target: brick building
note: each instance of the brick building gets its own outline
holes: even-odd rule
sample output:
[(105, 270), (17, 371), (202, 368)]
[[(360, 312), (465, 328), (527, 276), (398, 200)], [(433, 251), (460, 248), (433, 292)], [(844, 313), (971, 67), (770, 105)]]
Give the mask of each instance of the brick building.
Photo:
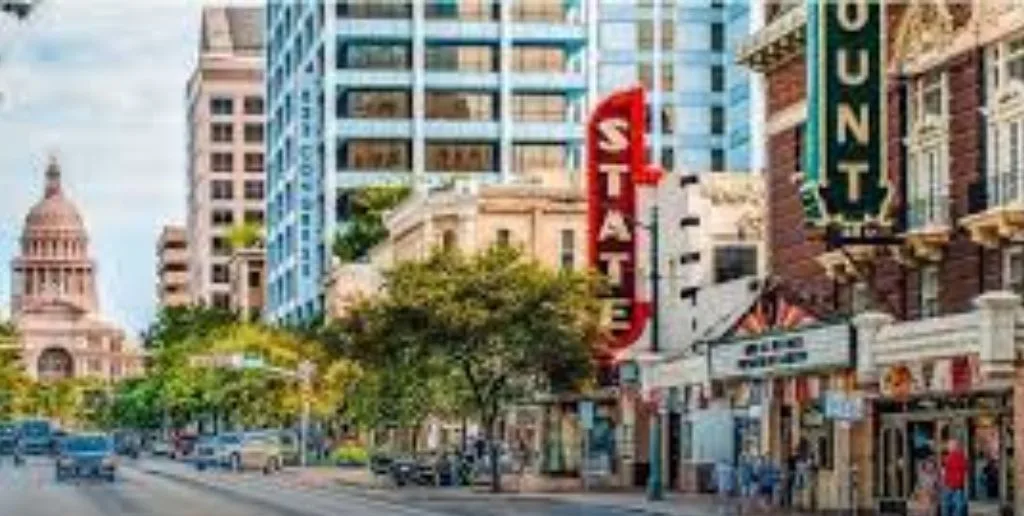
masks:
[[(956, 439), (965, 445), (972, 462), (968, 489), (973, 511), (1023, 505), (1021, 485), (1024, 467), (1012, 454), (1024, 444), (1024, 375), (1016, 361), (1024, 340), (1019, 295), (1024, 288), (1024, 78), (1024, 11), (1016, 2), (978, 1), (968, 2), (921, 2), (888, 5), (887, 171), (897, 193), (893, 207), (898, 240), (886, 245), (827, 247), (820, 232), (807, 226), (799, 196), (804, 124), (808, 115), (805, 47), (807, 12), (801, 3), (769, 3), (764, 28), (747, 39), (738, 59), (764, 75), (766, 92), (767, 223), (770, 270), (791, 300), (821, 318), (849, 318), (857, 329), (856, 358), (850, 365), (857, 382), (845, 382), (841, 374), (812, 380), (811, 391), (842, 391), (865, 402), (865, 417), (846, 430), (834, 429), (827, 454), (858, 464), (856, 472), (836, 461), (832, 505), (903, 503), (924, 508), (935, 502), (926, 489), (929, 472), (941, 458), (946, 440)], [(809, 404), (797, 378), (770, 387), (778, 396), (770, 401), (804, 415)], [(788, 451), (778, 448), (777, 432), (765, 430), (773, 454), (781, 458)], [(856, 497), (850, 497), (850, 478), (860, 486)], [(798, 435), (804, 424), (796, 414), (793, 429)]]

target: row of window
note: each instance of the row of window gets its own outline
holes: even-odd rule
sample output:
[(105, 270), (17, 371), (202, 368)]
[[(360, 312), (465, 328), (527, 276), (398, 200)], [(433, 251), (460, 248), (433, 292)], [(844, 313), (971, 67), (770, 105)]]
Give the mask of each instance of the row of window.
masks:
[[(655, 32), (654, 20), (638, 20), (636, 31), (636, 47), (640, 50), (654, 50)], [(718, 22), (711, 22), (708, 26), (708, 47), (711, 51), (722, 52), (726, 51), (726, 28), (724, 23)], [(660, 21), (661, 49), (675, 49), (677, 25), (674, 20), (664, 19)]]
[[(234, 182), (229, 180), (212, 180), (210, 183), (210, 198), (214, 200), (230, 200), (234, 199)], [(260, 200), (264, 199), (264, 182), (261, 180), (246, 180), (243, 184), (243, 198), (246, 200)]]
[[(209, 100), (209, 110), (211, 115), (234, 115), (236, 108), (236, 100), (234, 97), (222, 95), (214, 95)], [(242, 98), (243, 113), (247, 115), (262, 115), (264, 112), (264, 99), (260, 96), (246, 96)]]
[[(493, 0), (461, 0), (457, 2), (441, 0), (427, 2), (424, 6), (424, 17), (429, 20), (498, 21), (501, 17), (501, 3)], [(338, 18), (370, 19), (411, 19), (413, 12), (413, 3), (409, 1), (367, 0), (343, 0), (336, 3), (335, 13)], [(548, 0), (518, 0), (511, 5), (511, 20), (518, 22), (539, 22), (564, 23), (567, 19), (567, 11), (563, 2)]]
[[(499, 68), (498, 47), (494, 45), (446, 45), (428, 45), (426, 49), (425, 62), (427, 70), (454, 71), (497, 72)], [(410, 44), (353, 43), (339, 46), (337, 60), (338, 68), (401, 70), (410, 69), (412, 65), (412, 48)], [(563, 47), (534, 45), (517, 45), (512, 48), (510, 67), (517, 72), (549, 72), (566, 70), (568, 59), (567, 51)]]
[[(229, 267), (225, 264), (215, 264), (211, 266), (211, 281), (215, 284), (226, 284), (230, 283), (230, 274)], [(260, 288), (262, 285), (262, 273), (259, 269), (254, 269), (249, 271), (247, 279), (248, 286), (251, 288)], [(230, 304), (230, 296), (226, 299)]]
[[(407, 140), (349, 140), (343, 147), (339, 161), (341, 168), (406, 171), (411, 169), (411, 143)], [(426, 169), (432, 171), (457, 171), (476, 172), (497, 170), (497, 145), (493, 143), (427, 143), (425, 147), (426, 159)], [(513, 145), (513, 168), (518, 171), (526, 172), (567, 168), (570, 164), (566, 146), (557, 144)]]
[[(235, 225), (235, 214), (233, 210), (227, 209), (213, 209), (211, 212), (211, 225), (215, 227), (231, 226)], [(257, 224), (262, 225), (264, 221), (264, 214), (262, 210), (245, 210), (243, 214), (243, 221), (247, 224)]]
[[(459, 92), (442, 92), (428, 91), (425, 96), (425, 116), (429, 119), (472, 120), (488, 121), (499, 119), (499, 98), (497, 93)], [(364, 91), (348, 91), (341, 99), (338, 105), (338, 117), (345, 118), (406, 119), (411, 118), (411, 92), (406, 90)], [(530, 122), (559, 122), (567, 120), (570, 111), (567, 96), (555, 94), (514, 94), (511, 100), (514, 121)]]
[[(228, 122), (214, 122), (210, 124), (210, 132), (211, 140), (216, 143), (233, 143), (235, 138), (235, 125)], [(246, 143), (262, 143), (264, 140), (264, 127), (262, 123), (245, 123), (243, 126), (243, 141)]]
[[(576, 268), (576, 234), (574, 230), (570, 229), (564, 229), (560, 231), (559, 248), (559, 267), (564, 270), (570, 270)], [(449, 229), (444, 231), (441, 236), (441, 247), (445, 250), (456, 250), (459, 246), (457, 231)], [(499, 228), (495, 233), (495, 238), (494, 242), (496, 245), (507, 246), (515, 244), (511, 230), (504, 228)]]
[[(235, 154), (228, 152), (212, 152), (210, 155), (210, 169), (214, 172), (221, 172), (230, 173), (235, 171)], [(263, 152), (247, 152), (243, 154), (243, 168), (245, 172), (251, 172), (258, 173), (264, 171), (265, 161)]]

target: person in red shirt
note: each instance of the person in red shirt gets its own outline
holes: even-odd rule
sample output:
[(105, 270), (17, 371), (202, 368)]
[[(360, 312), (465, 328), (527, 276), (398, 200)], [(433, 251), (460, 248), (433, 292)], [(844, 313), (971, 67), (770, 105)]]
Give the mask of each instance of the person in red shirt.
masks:
[(967, 516), (967, 508), (966, 485), (968, 466), (967, 457), (957, 439), (949, 439), (947, 447), (947, 452), (942, 462), (942, 484), (943, 490), (941, 508), (942, 516)]

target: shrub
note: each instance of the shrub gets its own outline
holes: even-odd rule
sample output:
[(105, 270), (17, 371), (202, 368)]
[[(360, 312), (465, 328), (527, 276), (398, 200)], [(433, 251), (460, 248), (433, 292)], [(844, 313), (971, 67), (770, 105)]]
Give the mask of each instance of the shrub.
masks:
[(345, 445), (334, 450), (331, 455), (332, 460), (335, 464), (342, 465), (366, 465), (369, 460), (369, 454), (365, 447), (355, 445)]

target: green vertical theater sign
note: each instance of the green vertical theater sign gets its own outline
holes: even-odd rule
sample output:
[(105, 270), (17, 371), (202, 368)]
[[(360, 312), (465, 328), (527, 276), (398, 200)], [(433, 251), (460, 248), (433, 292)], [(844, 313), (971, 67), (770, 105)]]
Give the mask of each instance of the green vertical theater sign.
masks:
[(808, 105), (811, 109), (808, 118), (804, 182), (801, 193), (806, 215), (813, 223), (838, 226), (845, 230), (869, 227), (885, 227), (891, 225), (890, 204), (892, 189), (886, 170), (886, 95), (885, 2), (860, 0), (810, 1), (808, 25), (808, 62), (812, 68), (808, 75), (809, 81)]

